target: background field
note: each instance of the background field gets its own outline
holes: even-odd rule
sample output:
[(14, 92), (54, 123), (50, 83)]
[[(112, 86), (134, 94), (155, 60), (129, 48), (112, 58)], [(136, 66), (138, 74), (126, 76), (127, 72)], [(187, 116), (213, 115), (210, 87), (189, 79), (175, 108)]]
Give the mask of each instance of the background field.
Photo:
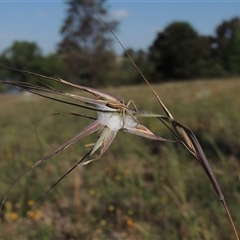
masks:
[[(18, 229), (14, 238), (10, 235), (34, 204), (56, 180), (84, 155), (87, 150), (83, 144), (95, 142), (97, 134), (78, 143), (22, 177), (11, 190), (1, 213), (0, 238), (25, 239), (215, 239), (233, 239), (230, 225), (223, 209), (202, 169), (195, 159), (180, 146), (168, 143), (159, 143), (121, 132), (102, 159), (86, 166), (77, 168), (57, 186), (50, 193), (34, 210), (31, 215)], [(175, 118), (191, 128), (198, 138), (211, 164), (222, 189), (238, 230), (240, 225), (240, 192), (239, 171), (240, 147), (240, 123), (239, 118), (240, 100), (239, 96), (240, 88), (239, 79), (227, 79), (221, 81), (217, 80), (162, 84), (153, 86)], [(63, 114), (46, 118), (37, 125), (38, 139), (35, 129), (37, 121), (43, 116), (55, 112), (65, 112), (73, 110), (83, 113), (83, 110), (57, 103), (34, 96), (20, 94), (18, 95), (0, 95), (0, 102), (0, 193), (1, 199), (13, 180), (25, 169), (82, 129), (90, 120)], [(134, 86), (125, 88), (106, 89), (108, 92), (128, 100), (133, 99), (138, 108), (161, 113), (160, 107), (146, 86)], [(155, 133), (166, 138), (173, 138), (172, 134), (156, 119), (141, 119), (141, 121)]]

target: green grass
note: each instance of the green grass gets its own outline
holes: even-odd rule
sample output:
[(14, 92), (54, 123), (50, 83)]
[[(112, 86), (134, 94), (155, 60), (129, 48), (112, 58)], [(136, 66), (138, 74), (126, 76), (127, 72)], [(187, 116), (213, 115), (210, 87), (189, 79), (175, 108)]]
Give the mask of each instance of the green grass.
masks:
[[(230, 225), (221, 204), (217, 198), (207, 177), (195, 159), (184, 148), (168, 143), (159, 143), (121, 132), (105, 155), (101, 159), (86, 166), (77, 168), (58, 185), (51, 192), (36, 208), (31, 215), (16, 232), (14, 237), (10, 235), (31, 208), (33, 202), (37, 201), (53, 183), (84, 155), (87, 150), (83, 144), (95, 142), (97, 135), (87, 138), (66, 150), (22, 177), (11, 190), (1, 214), (0, 238), (25, 239), (215, 239), (233, 239)], [(153, 86), (175, 118), (192, 129), (202, 145), (222, 189), (236, 225), (240, 226), (240, 189), (238, 161), (240, 157), (240, 123), (239, 118), (240, 100), (239, 95), (240, 89), (239, 79), (218, 80), (163, 84)], [(13, 180), (25, 169), (82, 129), (90, 121), (85, 119), (64, 114), (45, 118), (37, 125), (39, 140), (35, 130), (36, 122), (43, 116), (57, 111), (62, 112), (73, 110), (83, 113), (82, 109), (71, 107), (34, 96), (10, 95), (2, 95), (0, 107), (0, 194), (2, 198)], [(146, 86), (134, 86), (105, 90), (127, 100), (133, 99), (138, 108), (159, 113), (163, 112)], [(172, 138), (171, 133), (156, 119), (141, 119), (141, 121), (155, 133), (163, 137)]]

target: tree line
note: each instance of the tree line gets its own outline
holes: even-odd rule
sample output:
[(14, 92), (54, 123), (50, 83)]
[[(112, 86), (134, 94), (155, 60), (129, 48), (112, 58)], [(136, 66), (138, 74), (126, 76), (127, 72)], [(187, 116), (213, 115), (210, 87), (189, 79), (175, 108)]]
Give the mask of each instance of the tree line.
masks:
[[(138, 84), (143, 82), (140, 75), (132, 65), (124, 52), (121, 56), (116, 56), (112, 48), (113, 36), (109, 28), (116, 32), (119, 22), (113, 20), (109, 17), (107, 4), (106, 0), (96, 1), (79, 1), (71, 1), (66, 3), (68, 7), (65, 19), (61, 28), (62, 41), (58, 44), (56, 53), (47, 55), (43, 55), (36, 42), (16, 41), (8, 48), (0, 54), (0, 61), (13, 67), (39, 73), (53, 77), (60, 77), (72, 82), (82, 85), (95, 86)], [(201, 35), (187, 22), (174, 22), (165, 27), (162, 31), (158, 32), (156, 36), (148, 50), (140, 50), (127, 49), (130, 54), (138, 67), (151, 82), (162, 82), (172, 80), (192, 80), (202, 78), (220, 78), (236, 76), (240, 76), (240, 17), (235, 17), (231, 19), (220, 23), (216, 29), (214, 36), (207, 36)], [(18, 80), (38, 84), (38, 80), (25, 75), (20, 75), (6, 69), (0, 68), (0, 78)], [(94, 13), (96, 13), (103, 19), (106, 24), (103, 24)]]

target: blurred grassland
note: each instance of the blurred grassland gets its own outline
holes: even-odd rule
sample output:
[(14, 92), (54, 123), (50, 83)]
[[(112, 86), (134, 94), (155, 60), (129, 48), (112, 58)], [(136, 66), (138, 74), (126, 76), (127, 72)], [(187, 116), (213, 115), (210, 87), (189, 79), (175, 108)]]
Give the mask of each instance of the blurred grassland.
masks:
[[(78, 167), (57, 186), (50, 193), (34, 210), (12, 238), (27, 239), (233, 239), (230, 225), (223, 209), (200, 165), (186, 150), (173, 144), (156, 142), (120, 132), (106, 154), (99, 160), (84, 167)], [(240, 185), (239, 178), (240, 140), (240, 97), (240, 79), (227, 79), (223, 80), (201, 80), (193, 82), (171, 83), (153, 86), (174, 117), (193, 130), (207, 155), (222, 189), (238, 230), (240, 225)], [(25, 169), (29, 167), (42, 157), (80, 131), (85, 126), (91, 122), (91, 120), (65, 114), (47, 117), (36, 124), (41, 117), (56, 112), (66, 112), (72, 110), (87, 114), (87, 111), (30, 95), (18, 94), (20, 95), (0, 95), (0, 102), (0, 193), (1, 199), (14, 179)], [(98, 134), (96, 134), (79, 142), (22, 177), (11, 190), (1, 213), (0, 238), (5, 240), (17, 226), (33, 205), (48, 189), (63, 174), (87, 152), (84, 144), (95, 142)], [(138, 108), (159, 113), (164, 113), (146, 85), (105, 89), (107, 92), (125, 99), (134, 101)], [(139, 119), (156, 134), (166, 138), (173, 138), (172, 134), (156, 119)], [(95, 117), (95, 112), (89, 114)]]

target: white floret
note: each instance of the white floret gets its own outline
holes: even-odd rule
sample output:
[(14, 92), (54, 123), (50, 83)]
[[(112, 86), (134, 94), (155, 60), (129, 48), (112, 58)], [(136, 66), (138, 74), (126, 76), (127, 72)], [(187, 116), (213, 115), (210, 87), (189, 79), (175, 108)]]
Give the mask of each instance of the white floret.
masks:
[(98, 120), (101, 124), (106, 126), (113, 131), (117, 131), (123, 128), (130, 129), (134, 128), (138, 124), (136, 120), (136, 118), (132, 118), (134, 117), (126, 114), (112, 113), (97, 112), (98, 116)]

